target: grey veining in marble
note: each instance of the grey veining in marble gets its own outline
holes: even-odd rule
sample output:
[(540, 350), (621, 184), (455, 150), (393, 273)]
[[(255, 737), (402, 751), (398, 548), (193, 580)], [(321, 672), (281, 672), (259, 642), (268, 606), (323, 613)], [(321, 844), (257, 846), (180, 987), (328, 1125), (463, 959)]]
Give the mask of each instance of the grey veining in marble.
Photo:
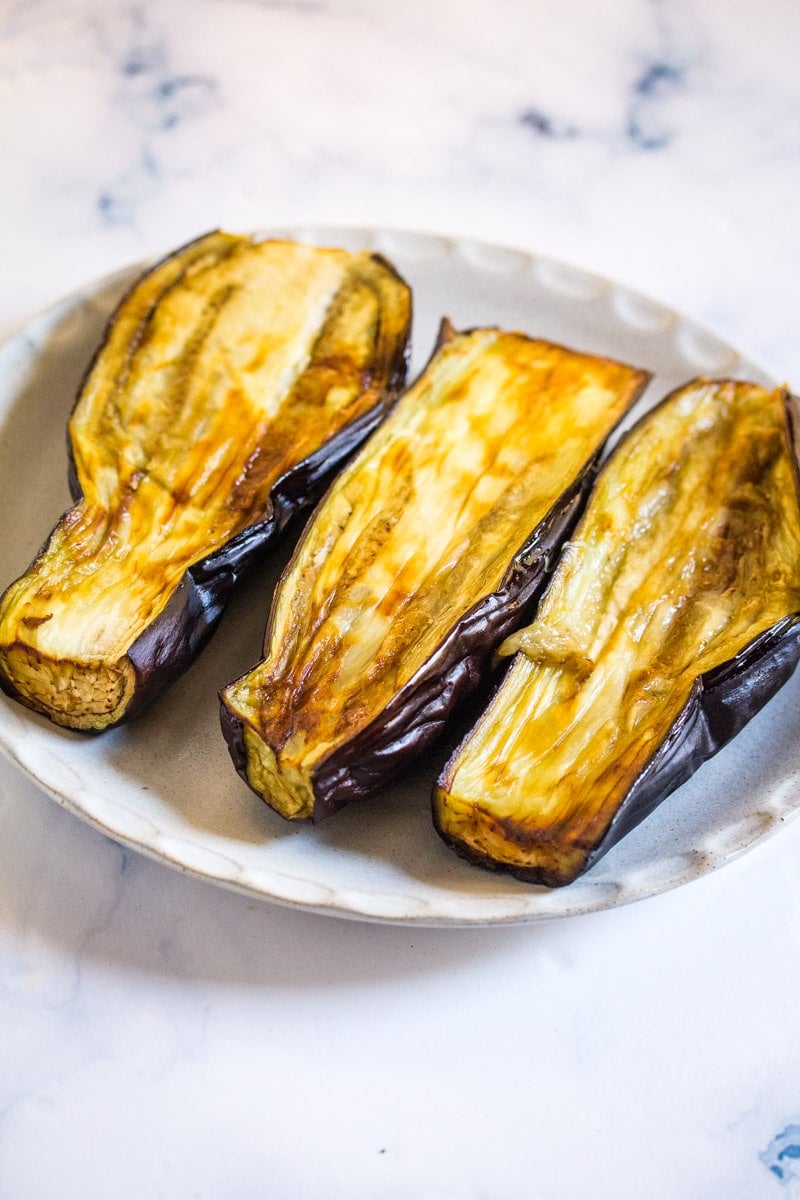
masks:
[[(8, 216), (32, 260), (38, 256), (34, 230), (45, 228), (60, 244), (55, 285), (76, 283), (97, 266), (124, 261), (142, 248), (154, 252), (220, 220), (238, 226), (317, 221), (454, 230), (542, 250), (625, 279), (689, 311), (788, 374), (797, 372), (791, 312), (800, 250), (793, 228), (800, 96), (795, 60), (800, 15), (792, 2), (767, 0), (754, 16), (748, 5), (697, 5), (685, 0), (619, 0), (613, 5), (475, 0), (454, 3), (246, 3), (241, 0), (124, 4), (42, 1), (7, 5), (0, 17), (0, 85), (9, 117), (1, 131)], [(35, 304), (53, 293), (28, 281), (25, 290)]]

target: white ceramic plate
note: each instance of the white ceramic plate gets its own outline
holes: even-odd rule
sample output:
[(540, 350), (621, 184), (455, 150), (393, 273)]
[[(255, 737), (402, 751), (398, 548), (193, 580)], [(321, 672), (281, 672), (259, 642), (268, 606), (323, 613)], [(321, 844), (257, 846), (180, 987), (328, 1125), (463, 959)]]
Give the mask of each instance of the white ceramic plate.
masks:
[[(119, 841), (202, 878), (257, 896), (312, 910), (380, 921), (456, 925), (525, 921), (600, 909), (648, 896), (689, 881), (733, 858), (779, 826), (798, 809), (800, 677), (791, 682), (733, 742), (585, 876), (566, 889), (546, 890), (466, 865), (442, 845), (430, 822), (428, 794), (443, 753), (430, 755), (415, 774), (372, 801), (354, 804), (319, 828), (291, 826), (272, 813), (235, 775), (219, 730), (217, 690), (257, 660), (280, 552), (269, 568), (249, 580), (235, 596), (218, 632), (199, 661), (168, 694), (131, 725), (91, 738), (63, 731), (0, 695), (0, 746), (21, 769), (66, 807)], [(447, 313), (458, 327), (496, 323), (647, 367), (655, 376), (636, 413), (694, 374), (731, 374), (772, 382), (728, 346), (671, 310), (605, 279), (529, 254), (467, 241), (400, 233), (330, 230), (280, 231), (316, 243), (375, 248), (390, 256), (415, 289), (414, 368), (427, 359), (440, 317)], [(68, 502), (64, 427), (78, 382), (113, 304), (138, 272), (132, 269), (78, 292), (32, 322), (0, 350), (0, 586), (22, 572)]]

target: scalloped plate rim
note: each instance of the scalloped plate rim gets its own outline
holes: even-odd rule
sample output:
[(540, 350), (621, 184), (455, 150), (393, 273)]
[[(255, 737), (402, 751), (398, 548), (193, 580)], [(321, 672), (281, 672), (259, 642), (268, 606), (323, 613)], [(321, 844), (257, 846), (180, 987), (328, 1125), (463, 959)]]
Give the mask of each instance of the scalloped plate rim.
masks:
[[(395, 901), (409, 905), (406, 913), (382, 911), (379, 893), (347, 888), (334, 888), (320, 880), (278, 872), (272, 876), (326, 892), (319, 902), (293, 899), (290, 888), (256, 886), (248, 880), (246, 867), (222, 876), (195, 867), (169, 844), (192, 844), (189, 834), (194, 832), (199, 849), (209, 851), (197, 831), (190, 828), (183, 840), (159, 831), (150, 839), (126, 835), (121, 825), (115, 827), (113, 815), (122, 805), (93, 792), (94, 811), (27, 760), (24, 750), (25, 737), (15, 736), (14, 728), (19, 722), (47, 738), (53, 731), (49, 723), (0, 694), (0, 754), (62, 807), (108, 837), (152, 859), (199, 879), (252, 897), (304, 911), (389, 924), (461, 927), (527, 923), (601, 911), (656, 896), (698, 879), (735, 860), (789, 823), (800, 812), (800, 804), (774, 812), (758, 832), (716, 854), (688, 852), (679, 871), (656, 881), (639, 880), (635, 887), (604, 880), (599, 887), (600, 899), (585, 895), (591, 872), (565, 890), (532, 889), (510, 896), (468, 898), (469, 913), (458, 911), (461, 894), (452, 895), (444, 905), (399, 891), (388, 893)], [(687, 328), (733, 354), (735, 362), (774, 382), (773, 376), (699, 322), (636, 287), (554, 257), (516, 246), (453, 234), (398, 228), (321, 225), (259, 229), (256, 236), (291, 237), (336, 235), (357, 239), (368, 246), (384, 237), (444, 244), (446, 254), (465, 247), (517, 255), (528, 264), (544, 264), (588, 279), (604, 293), (614, 290), (668, 315), (675, 328)], [(19, 324), (0, 342), (0, 356), (21, 340), (35, 323), (53, 324), (83, 303), (134, 280), (159, 255), (110, 272), (71, 291)], [(0, 436), (9, 408), (0, 398)], [(212, 854), (237, 866), (232, 858), (214, 848)], [(413, 287), (413, 254), (411, 268), (402, 267)], [(503, 270), (489, 273), (496, 280), (504, 278)], [(470, 259), (471, 269), (479, 274), (482, 270)]]

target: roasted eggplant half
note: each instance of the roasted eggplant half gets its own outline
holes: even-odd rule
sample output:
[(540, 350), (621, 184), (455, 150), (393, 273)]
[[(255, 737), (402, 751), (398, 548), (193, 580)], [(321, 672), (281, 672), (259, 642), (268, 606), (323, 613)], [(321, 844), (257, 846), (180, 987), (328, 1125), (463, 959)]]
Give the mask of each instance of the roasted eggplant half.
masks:
[(499, 653), (514, 655), (510, 669), (485, 711), (444, 770), (434, 796), (434, 821), (444, 840), (469, 860), (548, 886), (568, 884), (591, 865), (735, 735), (789, 677), (800, 657), (800, 508), (789, 396), (745, 382), (698, 380), (672, 394), (627, 434), (602, 470), (582, 521), (566, 547), (532, 623), (506, 640)]
[(495, 647), (525, 619), (528, 604), (540, 589), (549, 558), (573, 526), (605, 438), (645, 386), (648, 376), (632, 367), (498, 329), (484, 328), (457, 334), (445, 323), (436, 354), (390, 416), (333, 485), (306, 530), (278, 588), (267, 631), (264, 660), (222, 692), (222, 720), (235, 765), (251, 787), (285, 818), (319, 820), (352, 799), (373, 793), (436, 737), (458, 702), (484, 677)]
[(410, 318), (410, 290), (390, 265), (377, 256), (213, 232), (178, 251), (147, 273), (120, 303), (83, 384), (69, 423), (70, 479), (75, 504), (60, 520), (32, 566), (0, 599), (0, 684), (10, 694), (64, 727), (100, 731), (129, 716), (188, 666), (216, 626), (232, 586), (298, 509), (317, 499), (330, 475), (382, 418), (404, 381)]

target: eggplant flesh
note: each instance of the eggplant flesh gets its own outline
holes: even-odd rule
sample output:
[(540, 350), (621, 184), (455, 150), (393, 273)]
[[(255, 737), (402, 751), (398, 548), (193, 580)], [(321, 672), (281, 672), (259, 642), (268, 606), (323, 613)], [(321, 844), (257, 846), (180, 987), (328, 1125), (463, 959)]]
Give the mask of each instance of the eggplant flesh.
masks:
[(250, 787), (286, 819), (319, 820), (351, 799), (372, 794), (437, 736), (458, 703), (487, 674), (493, 650), (525, 617), (529, 601), (539, 591), (551, 555), (573, 526), (605, 438), (647, 384), (648, 375), (629, 366), (489, 327), (457, 334), (445, 322), (436, 354), (393, 412), (332, 487), (307, 528), (277, 590), (267, 630), (264, 660), (222, 692), (222, 724), (236, 767)]
[(8, 693), (62, 726), (99, 731), (129, 716), (186, 668), (214, 630), (231, 588), (296, 510), (317, 499), (328, 477), (381, 419), (404, 381), (410, 320), (410, 290), (392, 267), (377, 256), (214, 232), (182, 248), (147, 273), (120, 303), (84, 381), (69, 422), (70, 484), (76, 504), (63, 515), (29, 570), (0, 599), (0, 684)]
[(443, 772), (434, 794), (434, 823), (445, 841), (469, 860), (541, 885), (558, 886), (572, 882), (734, 736), (788, 678), (800, 658), (800, 508), (789, 396), (744, 382), (697, 380), (669, 396), (624, 438), (601, 472), (581, 523), (567, 546), (532, 623), (509, 638), (499, 650), (515, 657), (502, 684)]

